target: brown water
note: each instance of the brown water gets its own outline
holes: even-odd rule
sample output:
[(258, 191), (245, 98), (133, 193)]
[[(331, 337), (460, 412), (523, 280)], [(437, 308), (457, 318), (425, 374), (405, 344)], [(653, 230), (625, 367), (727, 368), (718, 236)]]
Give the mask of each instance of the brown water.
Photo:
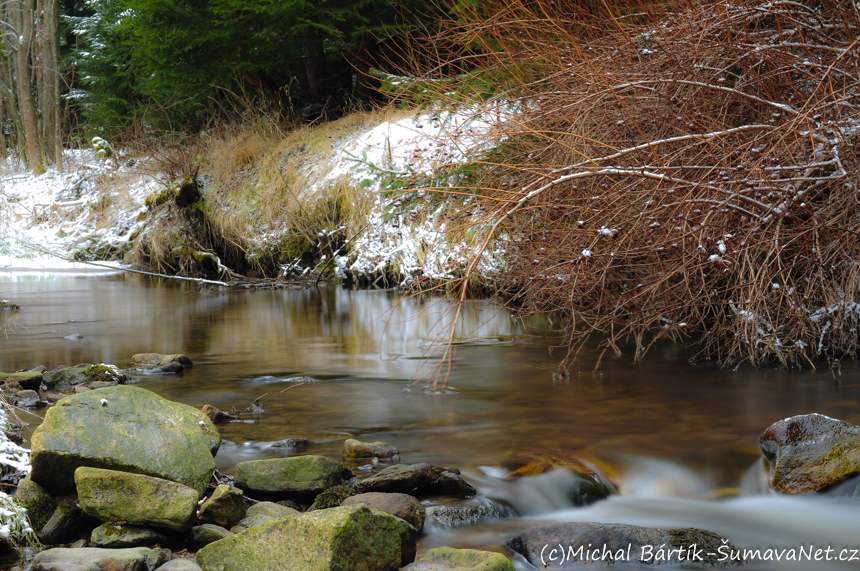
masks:
[[(506, 312), (482, 302), (472, 302), (457, 333), (462, 342), (448, 382), (457, 392), (437, 394), (407, 387), (439, 361), (436, 341), (446, 318), (438, 303), (400, 302), (397, 292), (351, 291), (335, 287), (292, 291), (201, 292), (194, 286), (155, 282), (135, 276), (76, 276), (0, 273), (0, 295), (22, 305), (6, 338), (0, 337), (0, 370), (103, 362), (125, 367), (133, 354), (147, 351), (188, 353), (196, 365), (181, 376), (137, 376), (138, 385), (180, 402), (244, 410), (257, 396), (268, 395), (263, 414), (243, 413), (241, 422), (222, 426), (225, 443), (215, 460), (226, 474), (240, 461), (288, 454), (268, 448), (272, 442), (289, 437), (307, 437), (313, 442), (306, 452), (339, 458), (344, 437), (385, 441), (400, 448), (404, 463), (424, 462), (460, 468), (486, 498), (512, 507), (518, 516), (479, 525), (446, 529), (430, 524), (420, 549), (443, 545), (503, 550), (502, 544), (520, 529), (551, 521), (602, 521), (666, 527), (695, 526), (710, 529), (741, 545), (820, 546), (860, 546), (860, 500), (831, 495), (788, 499), (767, 492), (756, 438), (774, 421), (795, 414), (819, 412), (860, 425), (860, 369), (845, 365), (839, 378), (824, 370), (728, 370), (688, 364), (689, 354), (675, 346), (660, 346), (639, 366), (628, 356), (606, 358), (599, 373), (591, 373), (598, 353), (588, 351), (567, 379), (552, 378), (551, 339), (517, 325)], [(585, 508), (574, 508), (565, 497), (571, 475), (561, 471), (512, 482), (501, 478), (512, 468), (544, 454), (583, 459), (618, 486), (621, 495)], [(860, 562), (848, 563), (758, 563), (757, 569), (858, 569)], [(319, 379), (281, 393), (299, 375)], [(77, 342), (63, 337), (75, 332), (85, 338)], [(514, 559), (518, 569), (529, 568), (522, 560)], [(13, 313), (0, 313), (0, 324)]]

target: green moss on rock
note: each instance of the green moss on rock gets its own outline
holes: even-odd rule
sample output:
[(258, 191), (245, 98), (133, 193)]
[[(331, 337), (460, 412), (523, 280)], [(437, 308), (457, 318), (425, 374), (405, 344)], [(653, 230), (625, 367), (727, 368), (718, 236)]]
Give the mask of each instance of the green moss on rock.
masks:
[(41, 486), (34, 482), (27, 476), (19, 481), (17, 490), (14, 497), (15, 501), (27, 510), (28, 517), (33, 530), (39, 533), (51, 517), (58, 504)]
[(75, 482), (77, 486), (79, 503), (84, 513), (106, 522), (121, 522), (134, 525), (163, 527), (178, 531), (188, 531), (194, 522), (199, 495), (196, 490), (175, 482), (143, 475), (80, 466), (75, 473)]
[(342, 463), (320, 456), (308, 456), (250, 461), (238, 463), (235, 484), (243, 490), (284, 497), (312, 497), (331, 487), (339, 485), (352, 476), (351, 471)]
[(406, 567), (403, 571), (514, 571), (514, 566), (505, 556), (499, 553), (468, 549), (456, 549), (448, 547), (442, 547), (429, 550), (421, 556), (412, 564)]
[(220, 445), (220, 436), (207, 416), (193, 407), (168, 401), (146, 389), (120, 385), (82, 393), (64, 398), (47, 411), (44, 421), (35, 432), (32, 439), (32, 471), (30, 477), (52, 494), (74, 493), (74, 473), (79, 466), (88, 466), (148, 475), (181, 483), (197, 490), (200, 495), (206, 490), (215, 466), (213, 455)]
[(197, 553), (197, 562), (204, 571), (246, 571), (251, 568), (257, 571), (394, 571), (414, 560), (415, 550), (415, 531), (412, 526), (393, 516), (359, 505), (318, 511), (271, 521), (204, 547)]

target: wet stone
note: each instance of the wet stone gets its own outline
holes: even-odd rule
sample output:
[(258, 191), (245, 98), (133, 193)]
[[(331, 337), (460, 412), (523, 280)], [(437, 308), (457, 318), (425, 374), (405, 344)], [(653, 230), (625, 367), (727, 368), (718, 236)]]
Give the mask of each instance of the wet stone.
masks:
[(780, 493), (799, 494), (824, 490), (860, 473), (860, 427), (819, 414), (814, 413), (791, 417), (774, 423), (762, 435), (759, 440), (762, 451), (769, 462), (769, 478), (771, 486)]

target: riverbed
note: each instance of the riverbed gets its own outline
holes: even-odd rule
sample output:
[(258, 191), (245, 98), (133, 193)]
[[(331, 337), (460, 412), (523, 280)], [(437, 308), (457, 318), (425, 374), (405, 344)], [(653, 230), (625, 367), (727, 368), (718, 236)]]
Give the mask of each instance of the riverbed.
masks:
[[(428, 524), (418, 551), (443, 545), (505, 551), (503, 543), (522, 529), (547, 522), (592, 521), (667, 527), (700, 527), (716, 532), (741, 547), (860, 547), (860, 501), (832, 493), (800, 498), (781, 497), (768, 490), (757, 438), (771, 423), (791, 415), (817, 412), (860, 425), (860, 368), (849, 362), (838, 375), (825, 367), (788, 370), (742, 368), (733, 372), (704, 361), (692, 366), (693, 350), (672, 345), (656, 346), (639, 365), (630, 354), (605, 354), (599, 371), (593, 371), (600, 352), (596, 344), (587, 348), (565, 378), (552, 373), (564, 354), (549, 322), (520, 323), (504, 310), (484, 301), (469, 302), (457, 330), (457, 352), (445, 392), (421, 390), (440, 362), (447, 313), (444, 302), (430, 298), (401, 299), (399, 292), (380, 290), (353, 291), (336, 286), (292, 290), (230, 291), (156, 280), (128, 274), (88, 275), (0, 272), (0, 297), (21, 304), (22, 310), (0, 312), (0, 371), (99, 362), (130, 368), (131, 355), (143, 352), (186, 353), (195, 363), (180, 376), (133, 374), (136, 384), (180, 403), (239, 410), (241, 421), (219, 426), (225, 442), (216, 458), (219, 471), (229, 474), (240, 461), (290, 455), (269, 445), (284, 438), (307, 438), (312, 444), (302, 452), (340, 459), (343, 439), (380, 440), (400, 448), (403, 463), (426, 462), (460, 469), (485, 500), (507, 509), (512, 517), (452, 529)], [(584, 508), (571, 505), (566, 493), (570, 477), (564, 470), (509, 481), (510, 470), (546, 456), (582, 460), (618, 488), (619, 495)], [(860, 562), (757, 562), (752, 569), (858, 569)], [(256, 398), (263, 402), (263, 413), (244, 412)], [(376, 468), (352, 464), (356, 473), (367, 474)], [(517, 569), (531, 569), (522, 559), (512, 558)], [(32, 416), (28, 430), (40, 422)]]

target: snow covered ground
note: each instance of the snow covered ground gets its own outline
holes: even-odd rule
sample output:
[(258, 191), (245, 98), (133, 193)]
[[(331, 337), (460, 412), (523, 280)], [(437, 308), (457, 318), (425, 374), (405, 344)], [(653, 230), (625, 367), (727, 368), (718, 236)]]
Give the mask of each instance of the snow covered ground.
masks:
[[(471, 252), (466, 243), (451, 243), (446, 217), (453, 202), (408, 201), (390, 191), (393, 182), (416, 176), (430, 177), (438, 168), (454, 168), (470, 155), (498, 145), (492, 130), (511, 110), (498, 106), (464, 112), (439, 111), (411, 114), (397, 120), (372, 123), (333, 143), (334, 153), (315, 162), (307, 192), (317, 192), (345, 178), (374, 196), (362, 230), (353, 233), (346, 246), (334, 254), (338, 274), (371, 275), (384, 271), (398, 273), (407, 285), (417, 274), (445, 279), (465, 264)], [(20, 165), (0, 166), (0, 271), (105, 271), (109, 269), (68, 261), (72, 254), (89, 244), (122, 248), (147, 222), (145, 197), (164, 186), (135, 166), (119, 166), (124, 161), (98, 157), (96, 148), (67, 151), (63, 170), (51, 169), (37, 177)], [(496, 272), (502, 267), (503, 247), (484, 254), (479, 271), (486, 274)], [(258, 237), (262, 240), (278, 240), (277, 234)], [(321, 238), (335, 229), (320, 228)]]
[(38, 177), (19, 164), (0, 165), (0, 271), (44, 271), (87, 272), (111, 270), (68, 260), (75, 248), (90, 239), (105, 240), (121, 244), (137, 226), (136, 217), (142, 210), (144, 197), (153, 190), (155, 183), (125, 166), (119, 167), (117, 161), (96, 157), (96, 149), (66, 150), (62, 171), (52, 167)]

